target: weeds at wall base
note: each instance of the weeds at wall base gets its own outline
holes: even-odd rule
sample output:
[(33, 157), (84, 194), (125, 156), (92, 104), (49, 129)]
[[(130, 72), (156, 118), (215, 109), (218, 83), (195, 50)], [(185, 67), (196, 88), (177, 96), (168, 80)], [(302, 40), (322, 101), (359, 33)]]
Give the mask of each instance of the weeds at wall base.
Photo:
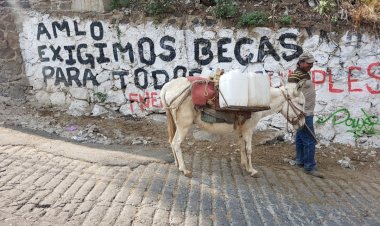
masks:
[[(318, 24), (326, 25), (325, 22), (334, 26), (350, 26), (351, 28), (369, 31), (379, 31), (380, 25), (380, 0), (358, 0), (354, 1), (348, 0), (315, 0), (316, 6), (312, 8), (308, 5), (308, 1), (300, 0), (294, 1), (294, 5), (285, 5), (286, 1), (271, 0), (265, 1), (252, 1), (240, 0), (236, 1), (228, 0), (201, 0), (197, 1), (175, 0), (147, 0), (143, 1), (133, 0), (111, 0), (111, 9), (118, 9), (127, 7), (133, 11), (138, 11), (142, 12), (147, 16), (151, 16), (160, 19), (168, 16), (177, 15), (197, 15), (201, 17), (206, 16), (213, 16), (216, 18), (225, 20), (232, 26), (240, 26), (246, 23), (244, 26), (264, 26), (255, 24), (262, 24), (262, 22), (244, 22), (239, 19), (240, 16), (249, 12), (263, 12), (271, 16), (272, 20), (270, 24), (284, 26), (297, 26), (300, 22), (303, 27), (305, 23)], [(268, 21), (263, 25), (268, 26)]]
[(257, 12), (252, 12), (244, 14), (240, 17), (238, 24), (243, 27), (250, 26), (261, 26), (265, 25), (268, 20), (268, 16), (263, 12), (259, 11), (255, 11)]
[(213, 10), (213, 12), (216, 18), (231, 18), (236, 16), (238, 12), (238, 8), (234, 3), (233, 1), (229, 0), (216, 0), (216, 5)]
[(131, 3), (130, 0), (112, 0), (111, 3), (111, 8), (113, 9), (117, 9), (127, 7), (129, 7)]

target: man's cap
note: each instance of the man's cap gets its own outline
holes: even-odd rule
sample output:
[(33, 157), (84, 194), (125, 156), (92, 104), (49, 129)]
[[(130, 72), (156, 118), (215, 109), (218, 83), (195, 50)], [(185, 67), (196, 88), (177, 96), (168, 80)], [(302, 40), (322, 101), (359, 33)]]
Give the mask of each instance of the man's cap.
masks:
[(307, 52), (303, 53), (299, 56), (299, 62), (301, 62), (312, 63), (316, 62), (316, 61), (313, 55), (309, 53), (305, 53)]

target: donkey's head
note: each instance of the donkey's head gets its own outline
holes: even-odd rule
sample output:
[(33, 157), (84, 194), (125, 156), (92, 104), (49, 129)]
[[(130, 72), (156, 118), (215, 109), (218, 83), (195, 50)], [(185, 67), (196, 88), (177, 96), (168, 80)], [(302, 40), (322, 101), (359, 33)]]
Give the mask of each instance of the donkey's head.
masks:
[(303, 80), (298, 83), (290, 83), (280, 88), (281, 92), (279, 99), (281, 103), (281, 106), (279, 110), (287, 120), (291, 124), (292, 124), (295, 129), (297, 129), (303, 126), (305, 122), (304, 108), (305, 98), (301, 91), (305, 81)]

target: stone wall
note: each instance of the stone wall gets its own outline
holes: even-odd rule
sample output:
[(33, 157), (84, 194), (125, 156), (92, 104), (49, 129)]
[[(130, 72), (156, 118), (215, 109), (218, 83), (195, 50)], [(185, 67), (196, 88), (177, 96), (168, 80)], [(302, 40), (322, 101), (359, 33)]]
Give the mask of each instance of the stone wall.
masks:
[(111, 0), (45, 0), (0, 0), (0, 92), (0, 96), (25, 99), (24, 92), (28, 90), (30, 87), (24, 73), (23, 61), (19, 46), (19, 33), (22, 21), (21, 15), (27, 10), (46, 11), (54, 11), (57, 13), (69, 12), (71, 13), (76, 11), (83, 12), (102, 12), (110, 10), (110, 4)]
[(0, 5), (14, 8), (18, 8), (38, 10), (42, 11), (43, 10), (70, 11), (87, 12), (103, 12), (107, 11), (111, 9), (111, 0), (0, 0)]
[(0, 92), (0, 96), (5, 97), (10, 97), (18, 99), (24, 99), (24, 92), (28, 85), (27, 80), (23, 71), (23, 61), (20, 49), (19, 42), (19, 30), (18, 30), (16, 14), (11, 8), (7, 8), (1, 7), (1, 1), (0, 4)]

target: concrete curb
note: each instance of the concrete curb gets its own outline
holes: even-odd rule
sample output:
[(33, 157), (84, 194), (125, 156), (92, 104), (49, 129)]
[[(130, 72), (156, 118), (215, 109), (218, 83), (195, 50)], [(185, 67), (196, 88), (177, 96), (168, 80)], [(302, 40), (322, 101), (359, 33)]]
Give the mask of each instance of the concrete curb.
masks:
[(61, 156), (68, 158), (109, 166), (129, 166), (133, 168), (139, 165), (144, 165), (155, 162), (163, 163), (166, 161), (156, 158), (115, 151), (105, 150), (97, 148), (89, 147), (83, 145), (70, 143), (64, 141), (51, 139), (36, 135), (30, 134), (7, 128), (0, 127), (0, 146), (8, 145), (15, 146), (30, 146), (40, 151), (50, 153), (54, 155)]

